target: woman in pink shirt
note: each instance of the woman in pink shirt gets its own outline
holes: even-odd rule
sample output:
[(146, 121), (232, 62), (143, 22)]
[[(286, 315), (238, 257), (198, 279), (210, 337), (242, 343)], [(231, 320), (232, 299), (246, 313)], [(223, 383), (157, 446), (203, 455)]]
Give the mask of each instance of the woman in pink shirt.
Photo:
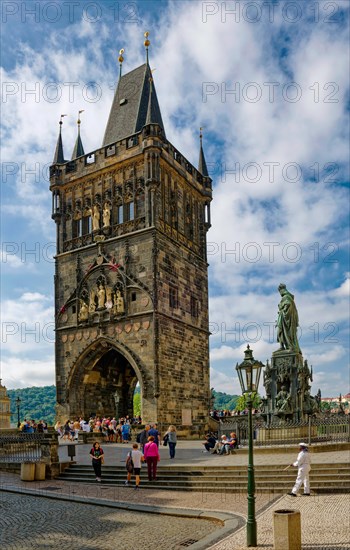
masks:
[(148, 471), (148, 477), (149, 481), (156, 480), (157, 464), (159, 462), (160, 458), (158, 446), (154, 441), (154, 436), (148, 436), (148, 443), (145, 444), (144, 449), (144, 457), (147, 463)]

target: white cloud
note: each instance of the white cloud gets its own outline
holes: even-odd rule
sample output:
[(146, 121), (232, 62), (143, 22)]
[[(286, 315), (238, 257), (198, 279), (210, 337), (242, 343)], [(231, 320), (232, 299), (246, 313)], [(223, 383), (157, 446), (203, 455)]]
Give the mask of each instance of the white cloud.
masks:
[(216, 391), (220, 391), (229, 394), (240, 395), (241, 391), (238, 380), (236, 376), (231, 377), (211, 367), (210, 371), (210, 375), (211, 385)]
[(15, 388), (13, 389), (35, 386), (43, 386), (55, 384), (54, 356), (48, 356), (40, 360), (26, 359), (15, 357), (11, 357), (1, 361), (1, 369), (3, 380), (3, 384), (9, 389)]
[(54, 339), (54, 310), (52, 306), (52, 297), (46, 296), (39, 293), (25, 292), (16, 299), (10, 299), (4, 300), (1, 304), (2, 315), (1, 332), (1, 337), (3, 357), (8, 357), (21, 355), (21, 361), (25, 362), (27, 358), (34, 359), (30, 355), (41, 356), (52, 352)]

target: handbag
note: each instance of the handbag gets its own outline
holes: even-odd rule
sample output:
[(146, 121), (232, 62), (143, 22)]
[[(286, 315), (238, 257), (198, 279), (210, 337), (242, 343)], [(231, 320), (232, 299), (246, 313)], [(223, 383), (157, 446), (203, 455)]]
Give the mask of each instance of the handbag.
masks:
[(163, 446), (167, 446), (168, 444), (169, 435), (167, 434), (166, 434), (163, 439)]
[(127, 472), (132, 474), (134, 471), (134, 464), (132, 458), (131, 451), (128, 455), (126, 463), (126, 468)]
[(104, 456), (102, 456), (100, 460), (101, 460), (101, 464), (104, 464)]

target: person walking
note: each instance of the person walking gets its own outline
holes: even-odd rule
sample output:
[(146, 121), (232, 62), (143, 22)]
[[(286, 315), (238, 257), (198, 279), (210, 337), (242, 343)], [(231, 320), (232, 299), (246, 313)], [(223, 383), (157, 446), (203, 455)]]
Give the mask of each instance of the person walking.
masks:
[(101, 482), (101, 472), (102, 464), (104, 461), (104, 453), (102, 447), (101, 447), (99, 442), (95, 441), (93, 445), (90, 452), (90, 456), (92, 459), (92, 465), (95, 473), (96, 479), (97, 481)]
[(148, 470), (148, 477), (149, 481), (156, 480), (157, 478), (157, 464), (160, 460), (159, 450), (157, 445), (154, 441), (154, 436), (148, 436), (148, 443), (145, 444), (144, 449), (144, 456), (147, 464)]
[(175, 457), (175, 449), (177, 441), (176, 427), (174, 425), (170, 425), (163, 439), (167, 438), (167, 443), (168, 441), (170, 459), (174, 459)]
[(157, 424), (152, 424), (151, 427), (148, 432), (148, 436), (152, 436), (151, 435), (154, 437), (154, 441), (157, 445), (159, 448), (159, 440), (160, 436), (158, 431), (157, 428)]
[(128, 471), (127, 475), (127, 479), (125, 483), (127, 487), (130, 483), (132, 474), (136, 475), (135, 476), (135, 487), (136, 491), (139, 487), (140, 483), (141, 461), (142, 463), (144, 461), (144, 457), (142, 453), (139, 449), (137, 443), (134, 443), (132, 447), (132, 451), (129, 452), (126, 459), (126, 464), (131, 457), (133, 465), (133, 472)]
[(141, 446), (141, 450), (144, 451), (144, 448), (148, 441), (148, 432), (150, 428), (150, 425), (145, 425), (145, 429), (140, 432), (139, 441)]
[(298, 472), (296, 481), (292, 491), (288, 495), (296, 497), (299, 490), (302, 484), (304, 485), (304, 491), (303, 496), (310, 496), (309, 474), (311, 467), (311, 458), (306, 444), (302, 442), (299, 445), (299, 453), (295, 462), (289, 465), (298, 468)]

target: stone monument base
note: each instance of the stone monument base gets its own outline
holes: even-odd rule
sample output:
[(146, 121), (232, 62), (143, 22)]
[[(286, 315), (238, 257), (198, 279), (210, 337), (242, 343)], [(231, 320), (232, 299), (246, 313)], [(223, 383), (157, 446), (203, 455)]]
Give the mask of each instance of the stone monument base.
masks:
[(269, 442), (278, 442), (276, 441), (288, 442), (295, 441), (297, 444), (302, 441), (308, 440), (310, 434), (311, 438), (317, 435), (317, 426), (298, 426), (286, 426), (267, 428), (260, 428), (257, 434), (256, 441), (260, 443)]

